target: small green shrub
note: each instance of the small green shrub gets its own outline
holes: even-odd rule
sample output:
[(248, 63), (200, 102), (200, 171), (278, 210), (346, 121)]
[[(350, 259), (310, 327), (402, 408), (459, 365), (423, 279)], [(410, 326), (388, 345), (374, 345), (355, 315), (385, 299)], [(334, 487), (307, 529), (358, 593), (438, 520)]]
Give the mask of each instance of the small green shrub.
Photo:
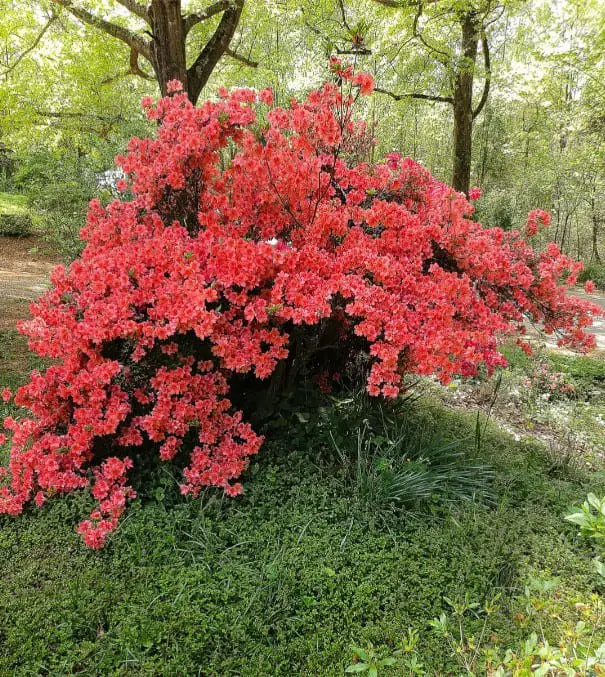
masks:
[(591, 279), (599, 289), (605, 289), (605, 264), (593, 263), (585, 264), (584, 270), (580, 274), (578, 279), (581, 283)]
[(375, 407), (364, 398), (367, 407), (361, 423), (350, 427), (343, 425), (351, 412), (356, 419), (364, 409), (364, 404), (354, 403), (341, 414), (345, 421), (334, 420), (334, 426), (329, 433), (337, 458), (346, 476), (345, 482), (358, 501), (374, 511), (396, 506), (408, 507), (432, 501), (444, 502), (472, 500), (476, 498), (492, 500), (491, 486), (495, 475), (492, 469), (467, 456), (463, 447), (464, 440), (446, 441), (409, 416), (405, 406)]
[(601, 549), (605, 546), (605, 498), (599, 498), (594, 493), (589, 493), (586, 500), (579, 509), (566, 516), (566, 520), (571, 522), (579, 526), (582, 536), (593, 539)]
[(26, 212), (0, 212), (0, 236), (22, 236), (29, 235), (32, 231), (32, 219), (30, 214)]

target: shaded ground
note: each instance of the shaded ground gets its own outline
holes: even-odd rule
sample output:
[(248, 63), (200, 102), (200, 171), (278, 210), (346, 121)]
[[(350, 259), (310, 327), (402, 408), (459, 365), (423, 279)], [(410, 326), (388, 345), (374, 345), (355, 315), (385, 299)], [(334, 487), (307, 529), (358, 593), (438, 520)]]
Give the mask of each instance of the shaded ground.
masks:
[(59, 258), (51, 252), (39, 238), (34, 236), (21, 238), (5, 237), (0, 237), (0, 331), (14, 329), (17, 321), (27, 316), (29, 303), (45, 291), (48, 285), (48, 276), (53, 267), (59, 262)]

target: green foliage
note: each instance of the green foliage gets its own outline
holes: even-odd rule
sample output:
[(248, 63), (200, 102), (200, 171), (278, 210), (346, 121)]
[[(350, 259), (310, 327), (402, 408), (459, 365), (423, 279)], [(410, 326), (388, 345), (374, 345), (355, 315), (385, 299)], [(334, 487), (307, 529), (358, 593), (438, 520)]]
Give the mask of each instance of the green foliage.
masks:
[[(518, 616), (525, 627), (535, 628), (526, 638), (515, 646), (497, 646), (487, 637), (488, 619), (499, 609), (493, 601), (483, 605), (469, 602), (468, 598), (454, 602), (444, 598), (451, 608), (450, 613), (443, 612), (429, 623), (433, 630), (449, 647), (452, 655), (466, 675), (488, 674), (500, 677), (511, 677), (521, 675), (535, 675), (540, 676), (564, 674), (570, 677), (599, 674), (605, 666), (605, 643), (597, 644), (595, 638), (602, 635), (603, 607), (598, 597), (591, 599), (592, 605), (578, 604), (581, 619), (570, 624), (563, 638), (555, 645), (545, 638), (543, 623), (556, 607), (552, 600), (559, 583), (555, 580), (531, 579), (525, 586), (523, 595), (518, 598), (519, 607), (524, 610)], [(469, 617), (481, 619), (479, 631), (469, 633)]]
[[(365, 416), (376, 436), (392, 413), (369, 408), (356, 397), (351, 401), (296, 401), (270, 421), (272, 441), (254, 461), (246, 478), (246, 495), (228, 500), (209, 490), (200, 500), (182, 501), (178, 473), (167, 466), (149, 468), (137, 487), (140, 494), (129, 516), (103, 552), (89, 551), (65, 527), (90, 507), (82, 494), (65, 497), (16, 520), (4, 516), (0, 521), (0, 616), (3, 620), (0, 674), (237, 674), (245, 676), (341, 675), (351, 663), (351, 645), (373, 650), (377, 660), (395, 658), (396, 666), (384, 665), (378, 674), (458, 674), (458, 661), (438, 635), (425, 632), (428, 620), (440, 616), (443, 596), (453, 600), (487, 600), (499, 592), (502, 596), (486, 627), (486, 637), (498, 636), (503, 646), (519, 646), (531, 631), (515, 620), (527, 577), (535, 570), (557, 571), (561, 591), (544, 617), (544, 634), (553, 647), (559, 639), (562, 626), (575, 621), (574, 603), (591, 595), (590, 557), (577, 550), (573, 538), (562, 537), (560, 514), (584, 493), (573, 481), (549, 478), (538, 452), (487, 426), (479, 462), (495, 467), (496, 507), (479, 502), (429, 503), (412, 511), (395, 509), (376, 514), (360, 505), (330, 438), (354, 454), (357, 429)], [(430, 439), (471, 440), (476, 419), (424, 402), (402, 406), (401, 428), (390, 437), (402, 438), (397, 453), (408, 454), (430, 448)], [(14, 334), (0, 334), (0, 381), (14, 388), (23, 377), (5, 369), (8, 359), (18, 359), (21, 351)], [(485, 618), (465, 614), (468, 635), (478, 635)], [(19, 415), (13, 405), (0, 405), (0, 415)]]
[(348, 431), (343, 441), (338, 441), (330, 430), (330, 436), (339, 462), (342, 466), (346, 484), (357, 501), (375, 514), (399, 506), (412, 507), (428, 502), (469, 500), (491, 498), (490, 491), (495, 474), (489, 467), (474, 460), (465, 453), (462, 441), (445, 442), (429, 430), (424, 429), (421, 422), (415, 420), (406, 406), (380, 408), (378, 416), (374, 406), (362, 411), (363, 421), (354, 425), (360, 413), (354, 404), (351, 409), (355, 416), (351, 416), (345, 402), (337, 408), (339, 420), (333, 420), (336, 434), (341, 440), (343, 430)]
[(27, 213), (4, 213), (0, 212), (0, 236), (24, 236), (30, 234), (32, 230), (32, 221), (31, 216)]
[(593, 539), (602, 550), (605, 546), (605, 498), (599, 498), (593, 493), (589, 493), (586, 500), (581, 507), (574, 512), (567, 515), (565, 519), (579, 526), (582, 536)]
[(353, 647), (354, 655), (354, 662), (345, 669), (345, 673), (350, 674), (362, 674), (368, 677), (376, 677), (383, 674), (383, 668), (392, 667), (397, 664), (397, 659), (393, 656), (386, 656), (382, 657), (378, 656), (374, 649), (373, 645), (370, 644), (368, 648)]
[(545, 362), (553, 372), (563, 372), (568, 382), (574, 385), (577, 398), (586, 400), (599, 399), (605, 396), (605, 361), (596, 357), (562, 354), (550, 351), (529, 356), (520, 348), (510, 343), (502, 347), (501, 351), (508, 363), (508, 369), (522, 371), (525, 375), (530, 375), (537, 361)]
[(103, 166), (104, 159), (82, 156), (79, 150), (68, 146), (58, 149), (47, 150), (38, 148), (34, 152), (18, 155), (18, 167), (13, 177), (13, 185), (26, 194), (31, 211), (37, 215), (46, 241), (68, 262), (77, 257), (83, 248), (83, 243), (79, 238), (79, 233), (85, 222), (88, 203), (93, 196), (100, 194), (95, 182), (95, 176)]
[(597, 287), (602, 290), (605, 289), (605, 265), (600, 263), (587, 263), (585, 266), (579, 277), (579, 281), (582, 282), (589, 280), (593, 281)]
[(25, 205), (25, 200), (24, 196), (7, 193), (0, 193), (0, 236), (21, 236), (30, 234), (32, 230), (32, 218)]

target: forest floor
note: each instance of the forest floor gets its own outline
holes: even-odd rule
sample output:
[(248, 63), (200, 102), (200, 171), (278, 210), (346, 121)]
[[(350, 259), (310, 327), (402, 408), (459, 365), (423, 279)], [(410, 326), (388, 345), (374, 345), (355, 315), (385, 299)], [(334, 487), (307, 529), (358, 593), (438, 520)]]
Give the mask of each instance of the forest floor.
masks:
[(28, 316), (29, 303), (39, 297), (47, 288), (50, 271), (59, 262), (59, 258), (51, 251), (39, 237), (31, 236), (29, 237), (0, 237), (0, 330), (7, 330), (14, 329), (17, 321)]

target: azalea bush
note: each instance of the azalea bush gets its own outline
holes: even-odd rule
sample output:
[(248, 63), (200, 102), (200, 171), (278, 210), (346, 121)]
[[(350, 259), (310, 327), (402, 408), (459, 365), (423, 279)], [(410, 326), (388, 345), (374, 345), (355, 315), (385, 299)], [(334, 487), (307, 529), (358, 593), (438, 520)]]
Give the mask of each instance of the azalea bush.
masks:
[[(581, 267), (551, 244), (540, 254), (524, 241), (524, 232), (485, 229), (470, 218), (474, 209), (466, 197), (434, 179), (423, 167), (394, 153), (376, 165), (361, 161), (359, 149), (368, 146), (368, 131), (353, 115), (355, 100), (372, 92), (372, 78), (333, 60), (332, 81), (286, 108), (273, 106), (271, 91), (221, 90), (218, 99), (194, 108), (176, 82), (171, 83), (171, 95), (157, 102), (143, 101), (149, 118), (158, 122), (157, 137), (131, 140), (128, 155), (117, 159), (127, 178), (118, 186), (124, 197), (105, 208), (93, 199), (82, 235), (86, 245), (80, 259), (51, 273), (52, 288), (32, 307), (32, 319), (19, 325), (34, 351), (54, 362), (17, 391), (15, 403), (30, 410), (31, 416), (3, 422), (12, 438), (5, 483), (0, 492), (0, 512), (18, 515), (31, 500), (40, 505), (53, 495), (88, 487), (99, 505), (78, 528), (88, 546), (101, 547), (135, 493), (128, 478), (134, 465), (151, 455), (183, 465), (182, 494), (197, 495), (204, 486), (217, 486), (233, 497), (243, 491), (238, 479), (263, 442), (245, 415), (263, 395), (276, 397), (306, 381), (333, 389), (348, 375), (363, 374), (371, 396), (397, 398), (407, 373), (435, 374), (443, 381), (505, 364), (497, 345), (499, 335), (522, 332), (525, 315), (560, 335), (560, 343), (589, 349), (595, 341), (585, 330), (596, 307), (567, 295), (563, 282), (573, 283)], [(548, 215), (537, 211), (528, 220), (527, 237), (548, 223)]]

